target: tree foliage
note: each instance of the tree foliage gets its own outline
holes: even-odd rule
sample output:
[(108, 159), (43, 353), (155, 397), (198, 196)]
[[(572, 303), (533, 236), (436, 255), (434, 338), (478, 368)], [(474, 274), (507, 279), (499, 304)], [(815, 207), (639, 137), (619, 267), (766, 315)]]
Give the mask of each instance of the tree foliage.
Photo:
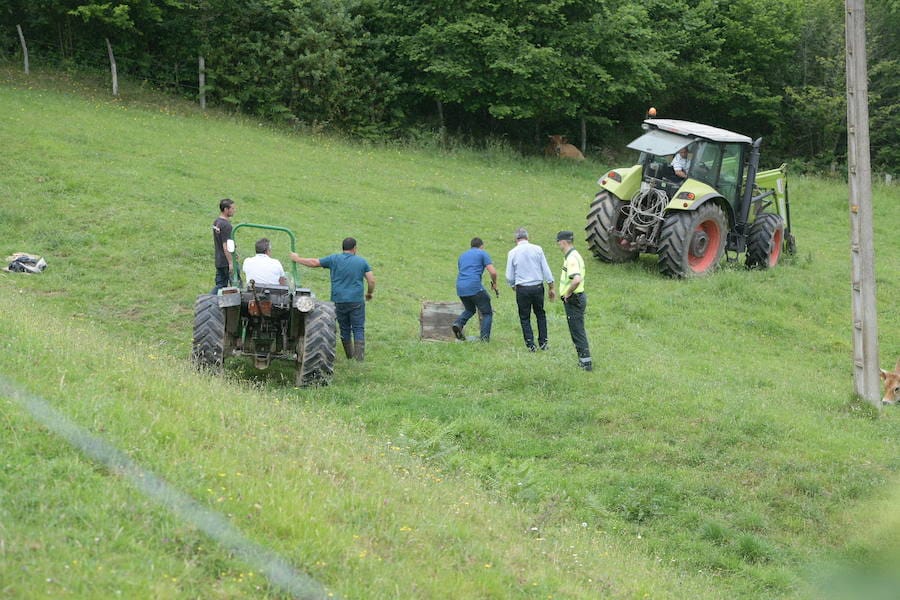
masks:
[[(644, 0), (320, 0), (8, 0), (0, 10), (0, 48), (7, 54), (16, 52), (15, 24), (21, 24), (36, 48), (31, 58), (102, 65), (104, 36), (114, 40), (121, 71), (195, 94), (196, 57), (204, 56), (208, 72), (208, 101), (263, 117), (308, 127), (329, 127), (366, 137), (392, 136), (435, 124), (438, 109), (449, 127), (478, 139), (499, 134), (537, 149), (534, 137), (541, 133), (574, 134), (580, 123), (587, 123), (593, 143), (621, 128), (632, 132), (648, 106), (655, 105), (663, 116), (701, 121), (766, 138), (767, 154), (822, 165), (844, 159), (846, 130), (844, 81), (843, 0)], [(895, 170), (900, 162), (900, 0), (868, 2), (873, 159), (876, 167)]]

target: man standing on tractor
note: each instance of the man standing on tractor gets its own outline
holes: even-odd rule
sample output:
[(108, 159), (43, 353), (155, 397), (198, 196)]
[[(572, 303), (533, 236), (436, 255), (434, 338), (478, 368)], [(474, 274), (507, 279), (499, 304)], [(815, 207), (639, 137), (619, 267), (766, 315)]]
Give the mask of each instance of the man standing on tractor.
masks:
[(230, 276), (234, 270), (232, 250), (233, 240), (229, 246), (233, 228), (230, 220), (235, 212), (235, 205), (233, 200), (226, 198), (219, 201), (220, 215), (213, 223), (212, 228), (215, 256), (215, 264), (216, 270), (215, 285), (210, 294), (217, 295), (220, 289), (229, 285)]
[(542, 248), (529, 242), (527, 229), (521, 227), (515, 232), (516, 247), (509, 251), (507, 260), (506, 277), (508, 284), (515, 289), (518, 312), (524, 340), (527, 348), (533, 353), (536, 349), (534, 335), (531, 323), (531, 313), (534, 312), (536, 318), (538, 331), (538, 344), (542, 351), (548, 348), (548, 337), (546, 317), (544, 309), (544, 281), (548, 283), (548, 293), (551, 301), (555, 299), (554, 281)]
[[(312, 258), (302, 258), (294, 252), (289, 253), (293, 261), (305, 266), (315, 268), (323, 267), (330, 270), (331, 288), (331, 300), (335, 305), (336, 318), (339, 326), (342, 344), (348, 359), (354, 358), (361, 363), (364, 359), (365, 349), (365, 302), (372, 299), (375, 287), (375, 278), (368, 262), (364, 258), (357, 255), (357, 242), (353, 237), (346, 237), (342, 243), (342, 253), (335, 253), (320, 259)], [(367, 291), (363, 294), (363, 278), (367, 284)]]
[(470, 249), (460, 255), (458, 261), (458, 275), (456, 284), (457, 294), (464, 307), (463, 311), (452, 324), (452, 329), (456, 338), (461, 340), (465, 339), (463, 329), (470, 318), (475, 315), (477, 311), (481, 313), (480, 341), (489, 342), (492, 324), (492, 310), (490, 297), (482, 285), (482, 274), (486, 269), (491, 277), (491, 289), (497, 294), (497, 273), (490, 256), (484, 249), (484, 243), (480, 237), (473, 237), (470, 243)]
[(584, 315), (586, 307), (586, 296), (584, 292), (584, 284), (585, 264), (580, 254), (573, 246), (574, 235), (572, 231), (560, 231), (557, 235), (557, 243), (564, 256), (564, 260), (560, 278), (560, 285), (559, 294), (565, 308), (568, 326), (572, 340), (579, 358), (579, 366), (586, 371), (592, 371), (592, 360), (584, 324)]
[(284, 269), (280, 261), (271, 257), (271, 244), (269, 239), (264, 237), (256, 242), (255, 246), (256, 256), (245, 258), (242, 269), (248, 285), (252, 279), (256, 287), (270, 285), (286, 285), (287, 281)]

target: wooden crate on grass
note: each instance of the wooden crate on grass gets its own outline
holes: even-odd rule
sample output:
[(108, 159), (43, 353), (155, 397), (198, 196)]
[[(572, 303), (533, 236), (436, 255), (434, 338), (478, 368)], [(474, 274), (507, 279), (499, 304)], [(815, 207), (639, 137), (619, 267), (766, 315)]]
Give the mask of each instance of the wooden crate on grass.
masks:
[[(452, 328), (453, 322), (463, 310), (462, 302), (442, 302), (424, 301), (420, 315), (420, 340), (454, 340), (455, 338)], [(471, 328), (475, 335), (479, 332), (481, 316), (478, 312), (478, 320), (470, 319), (466, 327), (467, 332)]]

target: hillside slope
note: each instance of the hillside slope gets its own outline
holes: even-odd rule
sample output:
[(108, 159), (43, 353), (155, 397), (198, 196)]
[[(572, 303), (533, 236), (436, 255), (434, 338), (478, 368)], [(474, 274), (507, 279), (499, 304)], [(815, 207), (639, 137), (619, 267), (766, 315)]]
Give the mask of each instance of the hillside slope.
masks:
[[(4, 350), (0, 368), (14, 384), (46, 399), (73, 419), (240, 523), (340, 595), (350, 597), (814, 597), (818, 566), (877, 554), (885, 538), (854, 521), (853, 513), (895, 492), (900, 465), (897, 412), (888, 408), (881, 417), (851, 398), (846, 186), (835, 181), (795, 178), (790, 182), (799, 255), (775, 270), (749, 272), (735, 264), (697, 282), (659, 278), (651, 256), (627, 266), (588, 262), (588, 326), (597, 369), (591, 374), (577, 372), (561, 306), (550, 305), (551, 350), (535, 355), (523, 351), (512, 293), (501, 292), (490, 345), (421, 343), (416, 337), (422, 300), (453, 300), (456, 256), (478, 234), (500, 268), (516, 227), (527, 226), (556, 271), (561, 260), (552, 239), (557, 229), (580, 229), (602, 165), (525, 161), (497, 150), (481, 154), (358, 146), (331, 139), (286, 135), (243, 120), (199, 113), (186, 105), (137, 95), (116, 102), (64, 78), (28, 80), (4, 70), (0, 90), (0, 251), (42, 253), (51, 265), (40, 277), (0, 275)], [(213, 286), (209, 225), (223, 195), (237, 200), (236, 222), (277, 223), (297, 232), (300, 255), (321, 256), (337, 250), (342, 236), (354, 235), (380, 281), (376, 299), (368, 306), (368, 362), (358, 366), (339, 360), (331, 388), (297, 391), (279, 368), (261, 375), (234, 364), (224, 384), (194, 375), (187, 364), (194, 297)], [(255, 585), (224, 552), (178, 525), (37, 427), (19, 402), (4, 399), (6, 464), (3, 484), (4, 537), (18, 548), (1, 579), (20, 593), (27, 573), (65, 573), (66, 588), (83, 597), (131, 583), (139, 594), (193, 596), (210, 585), (222, 596), (252, 596)], [(883, 364), (895, 362), (900, 315), (895, 265), (900, 263), (893, 225), (900, 217), (900, 188), (876, 187), (876, 249)], [(74, 569), (96, 523), (110, 544), (89, 553), (92, 572), (117, 564), (116, 575), (88, 584)], [(302, 282), (327, 297), (327, 273), (303, 269)], [(156, 594), (148, 587), (159, 572), (169, 573)], [(286, 240), (275, 239), (275, 257), (286, 259)]]

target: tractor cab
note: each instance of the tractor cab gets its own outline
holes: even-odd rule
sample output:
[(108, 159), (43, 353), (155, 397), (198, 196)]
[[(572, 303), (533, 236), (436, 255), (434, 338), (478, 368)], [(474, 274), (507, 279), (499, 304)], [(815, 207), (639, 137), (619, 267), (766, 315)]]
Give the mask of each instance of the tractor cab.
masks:
[[(748, 159), (752, 140), (746, 136), (706, 125), (669, 119), (648, 119), (643, 126), (647, 132), (630, 143), (627, 147), (639, 151), (638, 163), (643, 166), (643, 182), (663, 188), (670, 199), (674, 198), (679, 190), (692, 180), (718, 191), (731, 206), (735, 206), (739, 200), (745, 163)], [(671, 163), (677, 154), (686, 148), (688, 161), (687, 178), (677, 177)]]

